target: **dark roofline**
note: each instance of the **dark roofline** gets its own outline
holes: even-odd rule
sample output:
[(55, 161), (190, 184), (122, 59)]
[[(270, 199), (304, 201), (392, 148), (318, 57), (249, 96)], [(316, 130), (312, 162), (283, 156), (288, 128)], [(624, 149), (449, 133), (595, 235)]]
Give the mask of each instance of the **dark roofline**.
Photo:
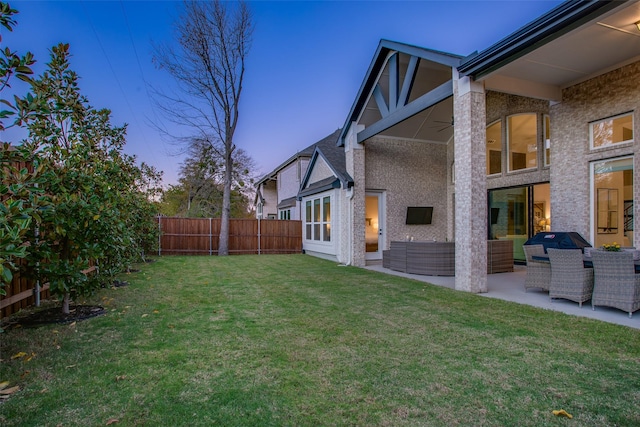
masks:
[(311, 158), (312, 152), (311, 154), (304, 152), (312, 146), (310, 146), (298, 152), (267, 174), (253, 185), (257, 188), (263, 183), (269, 180), (274, 180), (278, 172), (280, 171), (290, 164), (297, 160), (301, 158)]
[(301, 201), (303, 197), (320, 193), (329, 190), (333, 189), (337, 189), (341, 187), (341, 180), (336, 177), (330, 177), (316, 183), (304, 190), (299, 192), (297, 196), (297, 200)]
[[(322, 158), (323, 160), (332, 172), (339, 187), (331, 187), (334, 188), (338, 188), (341, 186), (346, 189), (350, 188), (354, 185), (354, 181), (346, 170), (340, 170), (329, 160), (320, 147), (316, 147), (308, 168), (301, 182), (299, 196), (302, 194), (307, 195), (311, 188), (313, 193), (318, 191), (318, 189), (313, 187), (316, 183), (312, 184), (305, 189), (310, 178), (313, 169), (317, 161), (318, 157)], [(323, 188), (323, 191), (328, 188)], [(326, 178), (323, 181), (330, 178)]]
[(334, 133), (314, 143), (299, 151), (262, 178), (256, 182), (255, 187), (257, 188), (263, 183), (269, 180), (275, 180), (277, 173), (295, 161), (302, 158), (306, 158), (311, 159), (314, 153), (317, 146), (322, 143), (326, 140), (332, 138), (334, 134), (340, 131), (338, 128)]
[(568, 0), (481, 52), (467, 57), (457, 68), (461, 75), (470, 76), (476, 80), (483, 77), (545, 44), (559, 37), (625, 3), (628, 0)]
[(344, 139), (348, 132), (351, 124), (362, 109), (378, 77), (378, 71), (384, 64), (387, 58), (388, 53), (392, 51), (397, 51), (450, 66), (454, 68), (459, 65), (461, 61), (464, 57), (459, 55), (449, 53), (420, 47), (408, 44), (381, 39), (375, 52), (373, 59), (368, 68), (363, 81), (357, 93), (354, 103), (351, 108), (337, 142), (341, 147), (344, 143)]

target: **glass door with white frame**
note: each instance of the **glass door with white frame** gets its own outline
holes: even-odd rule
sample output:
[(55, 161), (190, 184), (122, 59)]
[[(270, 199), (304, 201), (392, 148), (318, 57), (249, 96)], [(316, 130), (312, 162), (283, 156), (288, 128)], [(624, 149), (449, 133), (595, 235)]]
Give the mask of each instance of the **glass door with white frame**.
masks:
[(377, 260), (382, 259), (382, 251), (384, 246), (383, 219), (383, 193), (366, 193), (365, 200), (365, 243), (366, 247), (365, 260)]

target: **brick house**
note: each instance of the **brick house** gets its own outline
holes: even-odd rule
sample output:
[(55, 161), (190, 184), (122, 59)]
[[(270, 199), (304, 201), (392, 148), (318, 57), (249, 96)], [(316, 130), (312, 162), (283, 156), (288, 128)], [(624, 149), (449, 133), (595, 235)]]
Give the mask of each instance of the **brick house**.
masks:
[[(615, 241), (632, 247), (640, 236), (635, 233), (640, 189), (634, 170), (640, 166), (638, 152), (640, 124), (640, 2), (567, 1), (485, 50), (465, 57), (385, 40), (381, 40), (337, 141), (345, 155), (345, 174), (353, 181), (328, 195), (326, 202), (333, 213), (328, 223), (331, 243), (321, 255), (357, 267), (380, 259), (392, 241), (405, 239), (455, 241), (455, 287), (462, 291), (487, 292), (487, 240), (496, 239), (513, 240), (514, 260), (522, 259), (522, 243), (539, 231), (577, 231), (595, 246)], [(429, 219), (420, 224), (407, 224), (414, 207), (430, 213)], [(306, 248), (315, 243), (306, 236), (302, 245)]]

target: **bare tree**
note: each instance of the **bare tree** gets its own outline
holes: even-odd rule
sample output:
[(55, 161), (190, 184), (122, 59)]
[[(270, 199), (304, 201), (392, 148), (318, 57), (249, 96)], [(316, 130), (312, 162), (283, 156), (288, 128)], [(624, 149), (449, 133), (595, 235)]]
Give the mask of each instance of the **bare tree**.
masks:
[(245, 60), (250, 47), (253, 30), (252, 16), (246, 2), (231, 3), (215, 1), (184, 1), (184, 12), (176, 23), (178, 46), (177, 50), (169, 45), (154, 46), (154, 61), (161, 68), (167, 70), (177, 83), (177, 91), (172, 94), (156, 92), (160, 95), (158, 104), (167, 119), (181, 126), (187, 126), (195, 132), (188, 140), (198, 139), (210, 142), (211, 147), (222, 161), (224, 172), (219, 255), (228, 255), (229, 227), (235, 146), (233, 138), (238, 121), (238, 110), (245, 70)]

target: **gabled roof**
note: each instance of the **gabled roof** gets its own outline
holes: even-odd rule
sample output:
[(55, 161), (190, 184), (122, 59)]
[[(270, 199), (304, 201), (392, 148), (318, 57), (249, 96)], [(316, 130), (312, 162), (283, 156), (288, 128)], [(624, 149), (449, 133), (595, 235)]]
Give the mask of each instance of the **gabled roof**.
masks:
[(460, 61), (465, 57), (453, 54), (382, 39), (379, 43), (354, 102), (346, 119), (342, 132), (338, 141), (339, 145), (343, 145), (345, 136), (346, 136), (352, 123), (358, 119), (370, 98), (386, 64), (390, 53), (395, 52), (399, 52), (437, 64), (454, 68), (459, 65)]
[(255, 186), (258, 187), (262, 184), (267, 181), (275, 178), (280, 171), (289, 165), (298, 160), (302, 158), (311, 158), (316, 146), (320, 141), (311, 145), (296, 153), (290, 157), (285, 161), (270, 172), (262, 177), (259, 181), (256, 182)]
[[(350, 188), (353, 184), (353, 180), (346, 170), (346, 164), (344, 148), (337, 145), (337, 141), (341, 133), (340, 128), (331, 135), (318, 142), (306, 172), (301, 183), (301, 190), (298, 195), (298, 199), (304, 196), (321, 192), (331, 188)], [(314, 168), (319, 158), (323, 160), (331, 170), (334, 176), (313, 183), (308, 185), (309, 179)]]

